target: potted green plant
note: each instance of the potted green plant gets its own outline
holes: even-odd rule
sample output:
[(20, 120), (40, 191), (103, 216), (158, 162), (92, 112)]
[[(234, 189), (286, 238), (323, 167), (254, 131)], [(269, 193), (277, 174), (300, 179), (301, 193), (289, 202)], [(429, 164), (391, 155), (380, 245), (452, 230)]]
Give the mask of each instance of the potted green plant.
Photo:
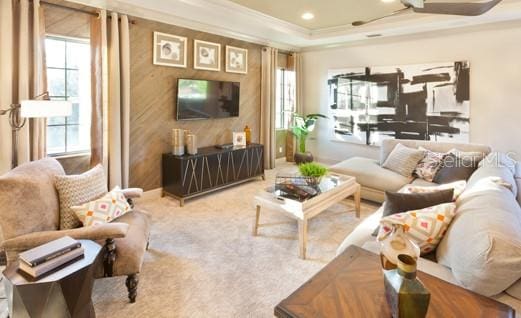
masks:
[(311, 186), (318, 185), (321, 181), (322, 178), (328, 173), (328, 169), (325, 167), (317, 163), (311, 162), (307, 163), (304, 163), (299, 165), (299, 171), (302, 176), (306, 178), (306, 182)]
[(305, 116), (294, 112), (293, 117), (293, 124), (291, 128), (292, 133), (296, 136), (298, 144), (298, 151), (295, 152), (294, 158), (296, 163), (299, 164), (313, 161), (313, 155), (309, 152), (306, 151), (306, 142), (309, 135), (315, 128), (316, 121), (320, 118), (327, 118), (327, 116), (320, 114), (309, 114)]

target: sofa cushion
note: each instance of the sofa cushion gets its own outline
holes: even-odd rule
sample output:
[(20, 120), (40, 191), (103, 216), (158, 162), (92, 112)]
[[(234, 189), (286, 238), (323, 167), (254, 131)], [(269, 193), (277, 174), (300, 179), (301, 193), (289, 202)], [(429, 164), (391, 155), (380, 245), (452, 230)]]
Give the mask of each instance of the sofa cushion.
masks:
[(442, 190), (453, 189), (454, 191), (454, 201), (462, 194), (466, 187), (467, 181), (458, 181), (456, 182), (439, 185), (438, 184), (430, 185), (425, 185), (423, 186), (415, 184), (409, 184), (405, 186), (399, 191), (405, 193), (428, 193)]
[(440, 184), (445, 184), (463, 180), (467, 181), (477, 168), (479, 163), (472, 158), (474, 157), (460, 157), (452, 153), (450, 153), (444, 157), (444, 158), (440, 168), (434, 177), (433, 182)]
[(59, 202), (57, 193), (54, 184), (54, 178), (58, 175), (64, 175), (64, 171), (59, 162), (51, 158), (47, 158), (40, 160), (23, 164), (0, 177), (0, 241), (2, 241), (22, 235), (34, 232), (53, 230), (57, 230), (59, 226)]
[(487, 146), (476, 144), (465, 144), (442, 142), (437, 142), (418, 140), (407, 140), (391, 139), (387, 139), (382, 141), (382, 145), (380, 149), (380, 164), (383, 164), (391, 152), (398, 143), (400, 143), (408, 147), (414, 148), (423, 147), (431, 151), (436, 152), (446, 153), (453, 149), (457, 149), (461, 151), (470, 152), (480, 152), (486, 154), (490, 153), (491, 149), (489, 146)]
[(427, 181), (423, 179), (417, 178), (416, 178), (409, 184), (413, 186), (426, 187), (431, 187), (438, 186), (438, 184), (436, 183)]
[(422, 255), (430, 253), (435, 249), (445, 234), (455, 214), (456, 204), (451, 202), (438, 205), (422, 209), (395, 214), (388, 216), (382, 218), (380, 222), (380, 230), (378, 234), (378, 239), (380, 240), (391, 232), (392, 232), (394, 227), (399, 226), (403, 227), (404, 234), (413, 242), (419, 246)]
[(479, 163), (479, 168), (472, 176), (469, 180), (468, 185), (469, 188), (473, 188), (478, 182), (483, 182), (485, 179), (503, 186), (511, 191), (514, 196), (517, 196), (518, 192), (518, 188), (515, 176), (516, 172), (516, 162), (504, 154), (500, 153), (492, 153)]
[(106, 179), (103, 167), (99, 165), (80, 175), (58, 176), (56, 177), (55, 182), (59, 195), (60, 205), (60, 229), (70, 229), (79, 227), (82, 224), (72, 209), (72, 206), (80, 205), (99, 198), (106, 194), (108, 192)]
[(514, 297), (521, 300), (521, 279), (520, 279), (506, 290), (506, 293), (513, 297)]
[(405, 146), (401, 144), (397, 144), (395, 148), (390, 154), (382, 166), (384, 168), (389, 169), (403, 176), (408, 178), (412, 177), (413, 173), (419, 162), (423, 159), (425, 155), (425, 151), (418, 149), (410, 148)]
[(419, 149), (425, 151), (425, 155), (423, 159), (419, 162), (414, 171), (414, 175), (419, 178), (425, 180), (429, 182), (433, 182), (434, 177), (440, 168), (446, 153), (433, 152), (425, 148), (421, 147)]
[[(383, 206), (384, 208), (382, 217), (385, 217), (394, 214), (425, 208), (445, 203), (452, 202), (453, 198), (454, 189), (448, 189), (444, 190), (436, 191), (428, 193), (409, 193), (393, 192), (385, 191), (385, 202)], [(379, 226), (373, 233), (373, 237), (378, 234)]]
[(458, 200), (458, 211), (446, 235), (438, 247), (437, 252), (438, 262), (451, 268), (457, 280), (465, 287), (483, 295), (490, 296), (498, 294), (505, 290), (521, 278), (521, 209), (510, 189), (493, 181), (497, 176), (493, 169), (481, 168), (471, 177), (465, 190)]
[(354, 157), (330, 167), (330, 171), (342, 174), (356, 177), (357, 182), (364, 187), (375, 189), (382, 191), (397, 191), (405, 185), (409, 183), (410, 179), (400, 175), (390, 170), (382, 168), (379, 164), (377, 160), (359, 157)]

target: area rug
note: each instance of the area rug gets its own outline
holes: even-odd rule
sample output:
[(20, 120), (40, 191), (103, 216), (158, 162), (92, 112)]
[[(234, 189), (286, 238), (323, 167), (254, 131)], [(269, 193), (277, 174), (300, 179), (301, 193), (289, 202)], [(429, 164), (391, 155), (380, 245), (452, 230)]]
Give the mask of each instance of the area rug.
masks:
[[(298, 259), (297, 222), (276, 212), (262, 211), (260, 221), (259, 236), (255, 237), (251, 234), (255, 211), (252, 202), (254, 194), (273, 184), (276, 173), (294, 171), (294, 166), (283, 165), (276, 170), (268, 171), (266, 181), (255, 181), (188, 201), (181, 208), (177, 200), (165, 197), (138, 201), (139, 207), (151, 214), (152, 224), (151, 242), (139, 280), (137, 303), (128, 303), (124, 277), (97, 280), (94, 287), (93, 298), (97, 317), (273, 317), (274, 307), (335, 257), (337, 248), (343, 240), (361, 221), (355, 217), (354, 202), (349, 199), (335, 205), (309, 222), (307, 260)], [(362, 219), (376, 210), (378, 206), (368, 203), (362, 203)]]

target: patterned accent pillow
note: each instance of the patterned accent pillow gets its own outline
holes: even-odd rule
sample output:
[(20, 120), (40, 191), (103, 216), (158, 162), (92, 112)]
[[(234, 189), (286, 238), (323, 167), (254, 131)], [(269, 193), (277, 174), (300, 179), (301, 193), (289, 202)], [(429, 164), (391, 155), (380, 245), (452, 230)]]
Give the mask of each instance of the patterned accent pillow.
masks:
[(421, 147), (418, 149), (425, 151), (425, 156), (418, 164), (415, 169), (414, 174), (416, 176), (427, 181), (432, 182), (436, 174), (440, 168), (444, 158), (446, 155), (445, 153), (441, 153), (433, 152), (427, 149)]
[(73, 206), (72, 209), (83, 224), (84, 227), (107, 223), (131, 211), (132, 210), (119, 186), (115, 188), (104, 196), (98, 199), (79, 206)]
[(396, 214), (382, 218), (380, 222), (380, 231), (378, 235), (379, 238), (386, 235), (391, 232), (394, 226), (402, 226), (404, 230), (404, 234), (412, 241), (420, 247), (421, 255), (427, 254), (433, 251), (437, 246), (445, 234), (456, 212), (456, 203), (447, 203), (423, 209)]
[(72, 229), (81, 226), (81, 222), (70, 207), (80, 205), (99, 198), (103, 196), (108, 192), (106, 179), (103, 167), (99, 165), (80, 175), (58, 176), (55, 177), (55, 184), (59, 195), (60, 205), (60, 229)]
[(406, 177), (411, 178), (414, 171), (419, 162), (424, 158), (425, 154), (423, 150), (407, 147), (399, 143), (395, 147), (383, 164), (382, 167), (393, 171), (401, 175)]
[(442, 190), (454, 189), (454, 196), (453, 200), (457, 200), (466, 188), (467, 182), (463, 180), (458, 181), (437, 186), (425, 186), (407, 185), (399, 191), (405, 193), (429, 193), (436, 192)]

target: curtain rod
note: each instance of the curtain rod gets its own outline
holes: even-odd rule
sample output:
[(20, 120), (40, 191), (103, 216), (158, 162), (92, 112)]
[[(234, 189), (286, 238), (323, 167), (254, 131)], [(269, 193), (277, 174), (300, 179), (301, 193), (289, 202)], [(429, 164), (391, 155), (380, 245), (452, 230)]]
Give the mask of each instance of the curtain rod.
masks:
[[(98, 17), (100, 15), (96, 12), (93, 12), (81, 9), (70, 7), (63, 5), (58, 4), (45, 1), (40, 1), (40, 3), (46, 5), (50, 6), (64, 9), (89, 15)], [(129, 18), (129, 23), (131, 24), (135, 24), (137, 23), (133, 20), (130, 20)], [(106, 16), (109, 18), (111, 18), (110, 14)]]

